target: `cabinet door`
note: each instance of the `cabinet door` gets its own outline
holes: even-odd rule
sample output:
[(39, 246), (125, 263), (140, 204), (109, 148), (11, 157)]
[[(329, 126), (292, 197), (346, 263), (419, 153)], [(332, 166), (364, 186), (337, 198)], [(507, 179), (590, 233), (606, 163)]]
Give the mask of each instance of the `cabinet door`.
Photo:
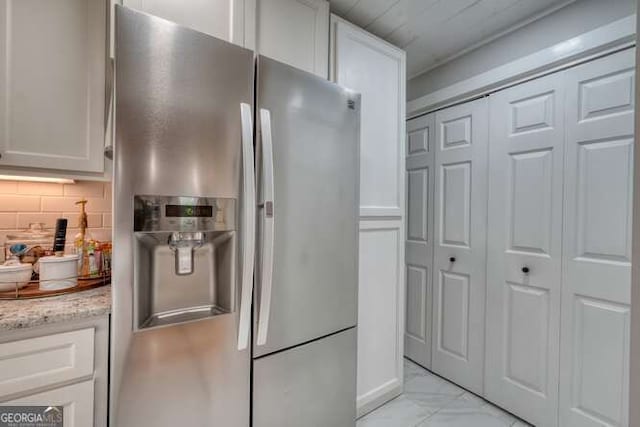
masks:
[(256, 0), (255, 49), (261, 54), (328, 79), (329, 31), (329, 3), (325, 0)]
[(334, 80), (342, 86), (354, 90), (362, 95), (360, 132), (361, 136), (360, 189), (360, 215), (369, 217), (374, 216), (404, 216), (404, 132), (405, 84), (405, 53), (359, 28), (334, 18), (332, 26), (335, 32), (333, 63)]
[(567, 95), (566, 108), (567, 140), (565, 166), (564, 234), (560, 390), (561, 426), (628, 426), (629, 353), (631, 238), (634, 125), (634, 50), (627, 50), (571, 69), (567, 73)]
[(359, 417), (402, 393), (403, 379), (404, 283), (403, 277), (404, 267), (402, 222), (398, 220), (361, 220), (360, 225), (358, 324), (357, 403)]
[(106, 42), (107, 6), (104, 0), (22, 0), (18, 1), (0, 0), (0, 130), (0, 166), (43, 168), (71, 171), (100, 172), (104, 171), (105, 95)]
[(432, 367), (433, 371), (476, 393), (482, 393), (483, 386), (485, 278), (485, 266), (487, 175), (487, 102), (485, 98), (436, 112), (435, 197), (435, 233), (433, 291), (434, 305)]
[(239, 45), (244, 47), (244, 15), (245, 3), (250, 4), (255, 0), (182, 0), (178, 1), (172, 0), (123, 0), (124, 5), (171, 21), (181, 25)]
[(427, 368), (431, 367), (432, 288), (433, 264), (433, 235), (434, 143), (434, 113), (407, 121), (407, 154), (406, 158), (407, 180), (406, 259), (406, 270), (405, 274), (406, 286), (405, 356)]
[(564, 145), (563, 88), (562, 74), (555, 74), (490, 95), (490, 137), (487, 302), (485, 394), (488, 398), (532, 423), (541, 426), (557, 426), (557, 402), (561, 261), (563, 149)]
[(93, 409), (94, 401), (94, 385), (93, 380), (89, 380), (83, 382), (62, 387), (27, 396), (10, 401), (1, 402), (5, 406), (37, 405), (48, 406), (63, 406), (63, 414), (64, 426), (75, 427), (85, 427), (94, 425)]

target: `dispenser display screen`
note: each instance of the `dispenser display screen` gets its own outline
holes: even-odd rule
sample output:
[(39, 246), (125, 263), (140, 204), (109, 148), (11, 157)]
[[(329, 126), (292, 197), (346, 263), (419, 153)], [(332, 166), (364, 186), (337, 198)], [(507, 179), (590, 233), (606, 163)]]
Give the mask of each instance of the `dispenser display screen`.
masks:
[(213, 217), (213, 207), (209, 205), (170, 205), (166, 205), (165, 214), (166, 217)]

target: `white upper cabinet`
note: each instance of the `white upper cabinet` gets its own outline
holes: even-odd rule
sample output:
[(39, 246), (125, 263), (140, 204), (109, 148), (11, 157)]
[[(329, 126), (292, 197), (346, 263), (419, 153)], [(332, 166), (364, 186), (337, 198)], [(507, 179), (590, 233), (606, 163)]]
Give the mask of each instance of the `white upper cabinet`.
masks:
[(239, 45), (244, 46), (244, 17), (245, 3), (252, 3), (258, 0), (130, 0), (123, 0), (124, 5), (174, 22), (181, 25)]
[(9, 168), (35, 168), (64, 171), (100, 173), (104, 171), (105, 100), (106, 44), (107, 34), (107, 2), (103, 0), (0, 0), (0, 171)]
[(246, 38), (248, 47), (255, 47), (256, 51), (261, 54), (328, 79), (329, 35), (329, 3), (325, 0), (257, 0), (255, 12), (255, 45), (251, 46), (251, 30), (247, 27)]
[(335, 39), (333, 44), (335, 50), (332, 54), (332, 66), (333, 80), (342, 86), (354, 90), (362, 95), (361, 114), (360, 216), (404, 216), (404, 189), (405, 89), (405, 52), (350, 24), (336, 17), (332, 19), (332, 35)]
[(329, 3), (325, 0), (139, 0), (123, 0), (124, 5), (177, 23), (196, 30), (256, 51), (261, 54), (325, 78), (328, 76), (329, 36)]

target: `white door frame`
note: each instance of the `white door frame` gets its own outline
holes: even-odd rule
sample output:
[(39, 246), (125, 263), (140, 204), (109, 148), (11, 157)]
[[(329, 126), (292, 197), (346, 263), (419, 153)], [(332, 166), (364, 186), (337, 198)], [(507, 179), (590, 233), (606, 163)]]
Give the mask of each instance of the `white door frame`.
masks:
[[(633, 215), (632, 266), (631, 321), (630, 391), (629, 402), (637, 402), (640, 398), (640, 225), (640, 151), (637, 147), (640, 143), (640, 132), (635, 132), (634, 168), (634, 198)], [(630, 404), (629, 426), (635, 426), (640, 425), (640, 405)], [(635, 100), (637, 106), (640, 99), (640, 90), (638, 86), (640, 82), (640, 77), (636, 72), (636, 93)], [(635, 115), (635, 130), (640, 129), (640, 109), (636, 108)], [(640, 64), (640, 52), (636, 50), (636, 69)], [(640, 0), (637, 4), (640, 8)]]

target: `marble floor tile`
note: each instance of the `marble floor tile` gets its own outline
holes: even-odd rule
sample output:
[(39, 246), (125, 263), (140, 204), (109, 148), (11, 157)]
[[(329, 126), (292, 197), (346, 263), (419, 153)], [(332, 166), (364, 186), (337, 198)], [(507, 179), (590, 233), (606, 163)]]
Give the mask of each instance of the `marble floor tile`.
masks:
[(403, 394), (358, 420), (357, 427), (532, 427), (514, 416), (483, 399), (430, 372), (409, 360), (405, 360), (404, 367), (405, 386)]
[(521, 420), (517, 420), (512, 426), (513, 427), (535, 427)]
[(465, 393), (463, 389), (434, 375), (424, 375), (409, 379), (405, 383), (403, 396), (422, 407), (427, 408), (430, 412), (434, 412)]
[(357, 427), (414, 427), (431, 414), (428, 410), (416, 404), (402, 395), (396, 398), (358, 420)]
[(446, 405), (418, 426), (423, 427), (431, 426), (438, 427), (443, 426), (460, 427), (510, 427), (516, 420), (515, 418), (506, 413), (499, 412), (497, 408), (472, 393), (466, 393)]

